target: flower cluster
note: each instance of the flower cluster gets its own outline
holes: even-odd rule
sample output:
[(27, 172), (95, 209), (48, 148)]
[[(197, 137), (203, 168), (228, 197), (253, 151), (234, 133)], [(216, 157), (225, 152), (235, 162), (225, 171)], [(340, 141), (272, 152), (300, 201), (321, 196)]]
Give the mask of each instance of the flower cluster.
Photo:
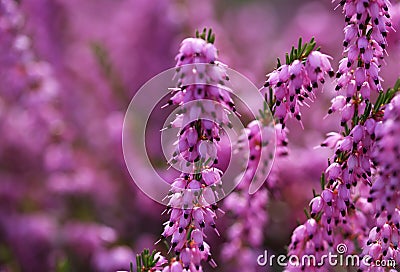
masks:
[[(311, 217), (318, 219), (318, 223), (324, 233), (324, 240), (331, 247), (340, 241), (344, 241), (350, 246), (353, 242), (349, 236), (356, 231), (361, 234), (354, 239), (360, 244), (364, 243), (366, 232), (366, 228), (358, 222), (367, 222), (366, 213), (368, 206), (365, 196), (365, 186), (372, 185), (373, 169), (371, 158), (376, 138), (377, 128), (377, 121), (380, 117), (380, 107), (382, 103), (382, 88), (380, 82), (379, 72), (386, 44), (385, 36), (391, 26), (388, 11), (388, 1), (341, 1), (346, 18), (347, 25), (344, 30), (345, 34), (344, 46), (346, 55), (340, 62), (339, 68), (336, 74), (337, 78), (336, 91), (344, 91), (332, 99), (332, 104), (328, 112), (330, 114), (337, 111), (341, 113), (341, 125), (345, 128), (342, 133), (329, 133), (327, 139), (320, 145), (330, 147), (335, 151), (321, 179), (323, 190), (320, 195), (316, 195), (310, 202)], [(380, 96), (374, 106), (370, 101), (371, 91), (380, 92)]]
[(388, 32), (391, 27), (391, 21), (388, 7), (391, 3), (388, 1), (361, 1), (341, 1), (347, 25), (344, 29), (345, 38), (343, 44), (345, 48), (344, 53), (347, 55), (340, 61), (338, 70), (336, 74), (337, 78), (337, 83), (336, 90), (343, 90), (343, 94), (335, 98), (329, 111), (329, 113), (340, 111), (342, 118), (341, 122), (343, 126), (366, 107), (365, 102), (370, 100), (371, 95), (371, 91), (379, 92), (383, 90), (381, 84), (382, 79), (379, 77), (380, 68), (382, 64), (387, 43), (386, 38)]
[[(256, 267), (251, 265), (256, 257), (255, 252), (262, 244), (264, 234), (263, 233), (268, 221), (267, 213), (263, 212), (268, 204), (268, 189), (264, 186), (251, 195), (248, 193), (251, 182), (261, 179), (265, 179), (265, 173), (261, 173), (260, 169), (267, 171), (267, 165), (259, 166), (259, 162), (272, 163), (262, 158), (262, 149), (267, 149), (271, 143), (266, 143), (267, 139), (263, 139), (261, 131), (270, 129), (259, 120), (254, 120), (248, 124), (243, 134), (240, 136), (238, 144), (238, 151), (242, 151), (247, 143), (249, 146), (249, 157), (247, 166), (243, 176), (235, 191), (230, 194), (224, 201), (224, 208), (235, 221), (226, 231), (227, 240), (222, 251), (224, 259), (233, 264), (229, 271), (251, 271)], [(238, 254), (242, 257), (237, 258)]]
[[(343, 217), (351, 203), (350, 188), (357, 185), (359, 180), (366, 184), (371, 184), (371, 151), (375, 138), (375, 118), (370, 118), (371, 109), (372, 107), (370, 101), (371, 91), (382, 91), (379, 74), (380, 67), (383, 59), (387, 33), (391, 25), (387, 1), (341, 1), (346, 18), (347, 25), (344, 29), (345, 37), (344, 43), (346, 56), (341, 60), (337, 74), (337, 83), (336, 90), (343, 90), (343, 92), (332, 99), (332, 105), (328, 112), (330, 114), (337, 111), (341, 113), (341, 124), (346, 130), (344, 136), (333, 132), (322, 145), (328, 146), (334, 149), (335, 153), (334, 162), (326, 169), (326, 176), (330, 185), (322, 194), (325, 203), (331, 202), (333, 195), (339, 195), (339, 200), (334, 202), (333, 206), (336, 214), (341, 213)], [(379, 105), (375, 105), (375, 112)]]
[(318, 51), (311, 51), (305, 53), (305, 55), (300, 54), (299, 58), (280, 66), (274, 71), (267, 75), (268, 78), (264, 86), (264, 87), (272, 89), (275, 100), (275, 103), (272, 109), (275, 117), (281, 124), (284, 129), (286, 121), (289, 116), (294, 116), (297, 120), (301, 121), (300, 105), (306, 104), (306, 99), (313, 101), (315, 94), (312, 89), (318, 88), (318, 82), (324, 83), (326, 74), (333, 76), (334, 74), (330, 62), (331, 57)]
[[(399, 241), (400, 219), (400, 195), (398, 189), (400, 185), (399, 175), (400, 169), (398, 162), (400, 155), (400, 148), (397, 136), (400, 132), (400, 95), (396, 95), (389, 104), (385, 107), (385, 111), (383, 121), (377, 124), (375, 131), (377, 138), (377, 142), (374, 148), (372, 156), (377, 169), (377, 176), (370, 190), (368, 201), (372, 203), (371, 211), (376, 221), (373, 228), (370, 231), (366, 242), (363, 249), (363, 254), (371, 257), (370, 262), (373, 263), (384, 260), (394, 260), (400, 264), (400, 250), (398, 246)], [(365, 267), (365, 271), (373, 271), (371, 267)]]
[[(349, 208), (354, 208), (353, 198), (351, 194), (351, 186), (356, 187), (360, 181), (365, 184), (371, 184), (371, 152), (376, 136), (375, 130), (379, 104), (375, 104), (373, 112), (370, 101), (370, 91), (382, 91), (378, 74), (381, 63), (386, 42), (382, 35), (386, 36), (390, 24), (386, 1), (342, 1), (347, 24), (345, 28), (345, 38), (344, 42), (346, 57), (341, 60), (337, 74), (337, 83), (336, 90), (344, 90), (345, 94), (336, 96), (332, 101), (332, 105), (328, 112), (341, 111), (341, 125), (346, 128), (344, 134), (332, 133), (322, 145), (330, 147), (334, 150), (335, 154), (332, 162), (325, 171), (325, 176), (328, 182), (327, 187), (321, 194), (321, 201), (312, 201), (312, 214), (316, 214), (321, 211), (331, 219), (331, 214), (338, 221), (343, 220)], [(327, 230), (332, 229), (332, 220), (328, 222), (323, 220), (323, 224), (327, 224)], [(350, 128), (348, 122), (351, 121)]]
[[(318, 82), (324, 83), (326, 74), (334, 75), (328, 56), (312, 49), (316, 46), (314, 40), (303, 45), (300, 38), (298, 48), (292, 50), (286, 64), (282, 65), (278, 64), (278, 69), (267, 75), (268, 79), (261, 91), (265, 97), (267, 105), (271, 108), (275, 119), (279, 122), (274, 125), (275, 133), (270, 133), (268, 124), (272, 121), (264, 113), (256, 120), (250, 122), (239, 140), (239, 150), (243, 149), (243, 145), (248, 144), (250, 151), (249, 160), (242, 180), (235, 192), (228, 196), (225, 202), (225, 209), (230, 212), (236, 223), (229, 228), (228, 233), (229, 242), (224, 246), (224, 255), (226, 259), (234, 261), (237, 271), (255, 269), (249, 265), (250, 259), (254, 257), (256, 249), (260, 247), (264, 238), (263, 231), (268, 221), (266, 214), (260, 215), (260, 211), (265, 211), (268, 202), (269, 194), (275, 195), (277, 189), (278, 179), (276, 175), (276, 165), (280, 159), (288, 154), (287, 146), (288, 142), (287, 136), (288, 130), (285, 125), (287, 117), (291, 114), (301, 121), (300, 106), (304, 104), (305, 97), (312, 101), (315, 96), (312, 89), (318, 87)], [(248, 193), (251, 182), (261, 182), (265, 181), (265, 185), (252, 195)], [(274, 136), (276, 146), (274, 163), (275, 168), (272, 164), (272, 156), (270, 148), (271, 143), (270, 135)], [(239, 251), (241, 256), (246, 256), (237, 261), (235, 257)], [(271, 173), (265, 173), (272, 167)]]
[[(198, 161), (201, 158), (205, 159), (212, 158), (218, 163), (216, 155), (217, 151), (218, 143), (221, 139), (221, 131), (223, 127), (232, 127), (228, 118), (227, 111), (236, 112), (235, 104), (230, 96), (230, 92), (228, 88), (224, 87), (224, 81), (229, 80), (225, 70), (225, 65), (217, 60), (217, 51), (214, 45), (200, 38), (188, 38), (183, 41), (177, 57), (177, 68), (178, 88), (172, 89), (172, 96), (167, 103), (170, 105), (181, 105), (183, 113), (178, 114), (169, 127), (181, 128), (177, 146), (177, 150), (174, 154), (173, 163), (179, 161), (178, 156), (190, 162)], [(197, 101), (201, 103), (192, 103)]]
[[(241, 187), (227, 197), (224, 202), (224, 208), (235, 221), (226, 231), (227, 241), (222, 251), (224, 259), (230, 263), (234, 264), (229, 271), (254, 271), (256, 268), (255, 260), (257, 250), (260, 250), (264, 239), (264, 234), (265, 228), (268, 222), (268, 216), (265, 210), (267, 206), (269, 198), (269, 194), (268, 189), (264, 186), (252, 195), (248, 194), (249, 183), (242, 182)], [(240, 254), (240, 258), (236, 257)]]
[(224, 87), (224, 81), (230, 80), (226, 74), (224, 65), (217, 60), (217, 51), (213, 43), (213, 36), (210, 31), (206, 40), (204, 35), (196, 38), (188, 38), (183, 41), (177, 57), (177, 69), (178, 87), (173, 90), (173, 95), (167, 104), (180, 105), (182, 109), (170, 126), (180, 129), (177, 149), (171, 163), (179, 162), (183, 165), (190, 165), (191, 173), (183, 172), (172, 184), (169, 206), (170, 219), (166, 224), (162, 237), (166, 238), (171, 236), (171, 248), (177, 256), (164, 271), (180, 271), (184, 269), (192, 271), (202, 271), (201, 261), (207, 261), (213, 266), (217, 266), (211, 257), (210, 247), (204, 240), (206, 226), (212, 227), (219, 236), (215, 222), (217, 208), (216, 199), (224, 192), (220, 191), (222, 171), (215, 166), (218, 162), (218, 143), (221, 139), (224, 127), (231, 127), (227, 114), (236, 110), (228, 89)]

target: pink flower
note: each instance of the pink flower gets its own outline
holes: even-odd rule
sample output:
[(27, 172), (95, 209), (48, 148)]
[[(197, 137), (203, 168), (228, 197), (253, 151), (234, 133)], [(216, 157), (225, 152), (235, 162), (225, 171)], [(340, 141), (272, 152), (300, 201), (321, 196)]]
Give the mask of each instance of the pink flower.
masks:
[[(176, 127), (181, 129), (177, 143), (177, 148), (170, 163), (179, 163), (184, 166), (189, 162), (193, 163), (194, 173), (183, 173), (174, 180), (169, 198), (169, 209), (170, 217), (161, 236), (165, 238), (171, 237), (171, 248), (179, 258), (173, 261), (165, 267), (164, 271), (176, 272), (185, 270), (202, 271), (201, 261), (208, 261), (212, 267), (216, 265), (211, 257), (210, 248), (204, 240), (205, 236), (204, 232), (206, 227), (210, 227), (218, 234), (215, 222), (217, 206), (215, 203), (217, 194), (209, 186), (221, 185), (222, 171), (214, 166), (218, 161), (217, 146), (221, 139), (223, 125), (229, 128), (231, 125), (226, 110), (235, 112), (236, 108), (228, 90), (215, 85), (227, 80), (225, 65), (217, 61), (217, 51), (214, 45), (200, 38), (188, 38), (183, 41), (177, 57), (177, 78), (179, 78), (177, 87), (172, 89), (172, 96), (168, 103), (170, 105), (179, 105), (184, 109), (171, 124), (171, 127)], [(201, 99), (211, 100), (218, 103), (189, 103)], [(185, 64), (207, 63), (211, 66), (184, 66)], [(201, 114), (208, 116), (208, 120), (199, 119)], [(196, 83), (209, 83), (214, 85), (205, 85)], [(210, 161), (210, 165), (204, 165), (205, 161)], [(197, 165), (198, 161), (204, 163)]]
[(260, 90), (264, 93), (268, 93), (268, 88), (272, 88), (274, 96), (276, 100), (273, 109), (275, 118), (281, 123), (284, 129), (286, 121), (289, 116), (294, 117), (301, 122), (300, 106), (302, 106), (305, 99), (312, 101), (315, 96), (313, 89), (318, 87), (318, 82), (324, 83), (326, 74), (333, 76), (334, 74), (330, 63), (331, 57), (318, 51), (312, 51), (304, 60), (295, 60), (291, 63), (282, 65), (277, 69), (267, 75), (267, 80), (264, 85), (264, 89)]

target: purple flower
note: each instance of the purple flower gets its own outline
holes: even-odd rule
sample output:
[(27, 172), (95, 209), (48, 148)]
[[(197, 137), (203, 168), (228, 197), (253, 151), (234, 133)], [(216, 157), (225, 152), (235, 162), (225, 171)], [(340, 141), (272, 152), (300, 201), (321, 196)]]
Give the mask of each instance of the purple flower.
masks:
[[(398, 246), (400, 225), (400, 213), (399, 206), (400, 192), (398, 189), (400, 185), (400, 181), (398, 174), (400, 170), (400, 166), (397, 162), (400, 157), (400, 147), (397, 138), (400, 132), (400, 96), (396, 95), (386, 107), (383, 121), (376, 128), (375, 134), (379, 135), (375, 146), (372, 155), (375, 164), (377, 168), (377, 177), (372, 186), (369, 193), (368, 201), (372, 203), (372, 209), (375, 220), (375, 227), (371, 228), (368, 239), (365, 243), (363, 249), (363, 254), (371, 256), (373, 262), (385, 260), (395, 260), (397, 263), (400, 259), (400, 250)], [(365, 271), (372, 271), (370, 268)]]
[(268, 88), (272, 89), (275, 101), (273, 108), (274, 115), (282, 125), (284, 129), (286, 121), (289, 116), (294, 117), (301, 122), (300, 106), (306, 103), (306, 99), (313, 101), (315, 94), (312, 89), (318, 87), (318, 82), (325, 83), (325, 76), (328, 74), (332, 76), (333, 72), (330, 62), (331, 57), (327, 55), (323, 54), (318, 51), (312, 51), (306, 56), (300, 56), (304, 59), (295, 59), (292, 63), (283, 65), (267, 75), (268, 79), (264, 85), (263, 93), (268, 93)]
[[(178, 87), (172, 90), (172, 96), (168, 103), (178, 105), (185, 109), (170, 125), (181, 129), (177, 143), (177, 150), (171, 163), (187, 164), (187, 160), (194, 163), (193, 169), (194, 173), (183, 173), (174, 181), (169, 203), (172, 207), (167, 210), (170, 214), (170, 219), (166, 224), (162, 235), (165, 239), (171, 235), (171, 248), (179, 258), (169, 264), (163, 271), (181, 271), (188, 268), (192, 271), (202, 271), (201, 260), (209, 262), (211, 266), (217, 266), (211, 257), (210, 247), (204, 240), (205, 236), (204, 232), (206, 227), (211, 227), (219, 235), (215, 222), (217, 206), (215, 202), (218, 192), (211, 189), (222, 184), (221, 177), (223, 172), (214, 166), (218, 161), (217, 147), (222, 135), (222, 128), (231, 126), (226, 110), (235, 112), (236, 108), (228, 90), (222, 88), (216, 85), (227, 80), (225, 66), (218, 61), (216, 48), (209, 39), (195, 38), (188, 38), (183, 41), (177, 57), (177, 67)], [(190, 103), (191, 101), (206, 99), (218, 103)], [(209, 66), (200, 65), (193, 67), (188, 64), (209, 64)], [(207, 115), (208, 119), (200, 119), (200, 114)], [(206, 161), (210, 161), (210, 165), (205, 165)]]
[[(352, 233), (360, 233), (356, 239), (358, 243), (363, 244), (366, 236), (366, 214), (370, 208), (366, 200), (366, 189), (372, 182), (372, 159), (375, 141), (377, 137), (376, 121), (379, 117), (371, 114), (370, 95), (371, 91), (383, 91), (380, 83), (379, 70), (386, 45), (385, 36), (391, 26), (386, 1), (357, 1), (349, 0), (341, 2), (347, 25), (344, 30), (345, 34), (344, 46), (345, 57), (341, 60), (337, 74), (337, 91), (342, 90), (343, 94), (338, 94), (332, 101), (332, 105), (328, 112), (330, 114), (337, 111), (341, 113), (341, 124), (345, 129), (340, 133), (330, 133), (322, 146), (328, 146), (334, 150), (334, 155), (322, 178), (323, 189), (321, 195), (317, 195), (310, 203), (311, 216), (318, 219), (316, 228), (310, 219), (293, 233), (289, 254), (296, 254), (300, 256), (312, 252), (310, 243), (316, 243), (331, 247), (340, 242), (347, 245), (354, 242), (347, 237)], [(394, 213), (397, 205), (390, 205), (391, 197), (379, 196), (383, 200), (377, 208), (376, 216), (379, 230), (385, 226), (385, 220), (392, 218), (393, 214), (388, 215), (388, 207)], [(370, 247), (370, 254), (376, 257), (381, 256), (382, 247), (379, 243)], [(391, 234), (387, 225), (385, 228), (387, 239)], [(321, 233), (316, 242), (315, 229)], [(375, 186), (377, 192), (385, 186)], [(374, 201), (375, 199), (372, 194), (367, 200)], [(377, 35), (367, 35), (368, 31)], [(396, 161), (392, 156), (388, 161)], [(364, 254), (368, 254), (368, 249), (364, 249)]]

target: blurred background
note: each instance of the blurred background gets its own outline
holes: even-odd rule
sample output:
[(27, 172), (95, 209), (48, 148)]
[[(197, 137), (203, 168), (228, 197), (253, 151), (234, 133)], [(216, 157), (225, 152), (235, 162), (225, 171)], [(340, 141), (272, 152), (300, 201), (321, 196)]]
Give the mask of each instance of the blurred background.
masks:
[[(277, 57), (283, 58), (301, 35), (305, 41), (315, 36), (321, 51), (334, 57), (333, 65), (335, 70), (341, 57), (344, 20), (340, 10), (330, 1), (291, 0), (255, 1), (223, 0), (217, 1), (151, 0), (0, 0), (0, 266), (0, 271), (104, 271), (127, 270), (136, 253), (147, 247), (166, 251), (163, 245), (153, 246), (162, 231), (162, 223), (168, 220), (167, 215), (160, 215), (164, 207), (146, 197), (133, 183), (125, 166), (121, 145), (121, 133), (123, 117), (131, 99), (140, 86), (157, 74), (175, 65), (174, 59), (182, 39), (193, 35), (196, 29), (211, 27), (215, 33), (221, 61), (246, 76), (258, 86), (262, 86), (266, 74), (274, 68)], [(321, 143), (327, 132), (338, 129), (338, 120), (331, 116), (324, 120), (335, 85), (329, 80), (318, 95), (318, 102), (303, 111), (304, 131), (297, 122), (289, 122), (290, 155), (278, 165), (280, 196), (271, 200), (268, 205), (269, 222), (265, 232), (265, 248), (283, 254), (297, 220), (304, 221), (303, 209), (311, 198), (313, 188), (319, 189), (319, 177), (331, 151), (313, 148)], [(392, 32), (389, 36), (387, 66), (383, 67), (384, 89), (392, 86), (399, 74), (400, 34)], [(228, 219), (221, 217), (218, 223), (222, 238), (210, 233), (213, 254), (219, 265), (215, 271), (231, 271), (221, 256)], [(400, 7), (395, 2), (392, 10), (394, 26), (400, 29)], [(213, 271), (206, 264), (205, 271)], [(159, 151), (160, 162), (164, 158)]]

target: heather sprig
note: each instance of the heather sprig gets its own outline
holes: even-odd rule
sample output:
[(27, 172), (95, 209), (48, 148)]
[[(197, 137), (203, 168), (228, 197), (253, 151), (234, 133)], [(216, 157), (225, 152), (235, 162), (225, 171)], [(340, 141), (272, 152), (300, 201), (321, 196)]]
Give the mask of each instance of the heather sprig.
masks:
[[(400, 258), (400, 248), (398, 248), (400, 228), (400, 192), (398, 189), (400, 186), (400, 181), (399, 176), (400, 168), (397, 162), (400, 158), (400, 148), (397, 137), (400, 132), (400, 96), (397, 91), (400, 91), (400, 78), (396, 83), (394, 87), (383, 100), (388, 103), (384, 107), (384, 113), (383, 120), (378, 123), (375, 128), (376, 142), (372, 154), (372, 160), (376, 169), (376, 174), (374, 182), (369, 191), (368, 197), (367, 201), (372, 204), (371, 208), (369, 212), (374, 219), (374, 226), (369, 230), (368, 239), (364, 242), (362, 255), (366, 255), (371, 256), (370, 263), (372, 264), (383, 260), (387, 261), (394, 260), (399, 264)], [(363, 266), (364, 271), (373, 271), (371, 267)]]
[(167, 105), (177, 105), (181, 107), (175, 118), (167, 128), (175, 127), (179, 129), (176, 151), (169, 163), (182, 165), (181, 175), (172, 182), (169, 197), (169, 206), (166, 211), (170, 217), (166, 223), (162, 235), (162, 240), (171, 237), (169, 251), (173, 252), (174, 256), (162, 270), (176, 272), (184, 270), (202, 271), (202, 260), (207, 262), (213, 267), (217, 266), (211, 256), (210, 246), (205, 240), (205, 229), (209, 227), (219, 235), (215, 222), (218, 207), (215, 203), (217, 198), (224, 193), (221, 189), (221, 177), (223, 172), (216, 167), (218, 160), (218, 144), (221, 140), (224, 127), (228, 129), (232, 127), (228, 117), (228, 112), (236, 112), (235, 105), (230, 95), (230, 90), (225, 87), (225, 82), (229, 80), (226, 71), (225, 65), (218, 61), (217, 50), (213, 44), (215, 37), (211, 30), (204, 29), (203, 33), (196, 32), (196, 38), (187, 38), (183, 42), (176, 58), (177, 62), (176, 67), (177, 86), (171, 90), (171, 96)]
[[(374, 9), (378, 8), (376, 1), (342, 1), (346, 18), (347, 25), (345, 29), (345, 47), (350, 46), (355, 53), (348, 49), (344, 49), (345, 56), (341, 61), (337, 74), (337, 83), (336, 90), (345, 90), (346, 94), (338, 94), (332, 101), (332, 105), (328, 112), (330, 114), (336, 111), (341, 111), (341, 125), (345, 128), (341, 134), (331, 134), (322, 145), (334, 149), (335, 154), (331, 160), (324, 174), (327, 180), (326, 189), (321, 194), (325, 203), (330, 203), (335, 192), (340, 189), (339, 199), (334, 202), (334, 207), (344, 218), (348, 207), (354, 207), (350, 190), (351, 186), (356, 187), (360, 180), (365, 184), (371, 184), (371, 152), (375, 139), (375, 130), (376, 122), (380, 120), (381, 103), (388, 102), (393, 93), (390, 89), (385, 95), (379, 83), (378, 67), (382, 61), (386, 40), (376, 40), (378, 36), (371, 34), (378, 29), (382, 35), (386, 36), (390, 23), (386, 4), (381, 3), (379, 7), (381, 11), (377, 13)], [(370, 104), (370, 90), (377, 90), (379, 94), (375, 104)], [(355, 33), (350, 37), (346, 36), (347, 27), (356, 25)], [(353, 6), (359, 8), (348, 12)], [(371, 52), (371, 56), (366, 58), (367, 52)], [(346, 68), (341, 67), (344, 62)], [(383, 26), (379, 26), (383, 22)]]
[[(240, 151), (243, 144), (249, 143), (250, 156), (243, 178), (236, 191), (227, 197), (225, 201), (225, 209), (235, 218), (235, 222), (227, 231), (229, 241), (224, 246), (224, 256), (227, 260), (235, 262), (237, 271), (247, 270), (252, 271), (257, 267), (250, 265), (248, 258), (254, 257), (254, 252), (261, 246), (264, 239), (263, 231), (268, 221), (266, 210), (270, 194), (274, 194), (277, 189), (278, 180), (273, 166), (263, 187), (250, 196), (248, 192), (251, 182), (266, 178), (265, 172), (272, 163), (273, 158), (269, 156), (262, 157), (263, 150), (268, 149), (271, 143), (261, 137), (262, 131), (270, 129), (270, 124), (275, 121), (275, 142), (276, 146), (275, 163), (288, 154), (287, 146), (288, 142), (287, 136), (288, 130), (285, 126), (287, 117), (292, 114), (297, 120), (301, 121), (300, 105), (306, 104), (305, 99), (312, 101), (315, 96), (313, 89), (318, 88), (318, 82), (324, 83), (327, 74), (333, 77), (334, 73), (329, 62), (330, 57), (319, 52), (313, 37), (309, 43), (303, 43), (300, 37), (297, 48), (293, 47), (285, 56), (286, 62), (284, 65), (278, 57), (276, 70), (267, 75), (268, 79), (261, 90), (265, 98), (265, 110), (260, 110), (260, 114), (257, 119), (249, 123), (243, 134), (240, 138), (238, 147)], [(269, 108), (272, 112), (274, 120), (270, 120), (266, 112)], [(241, 256), (248, 256), (237, 260), (238, 251)]]
[[(387, 220), (397, 217), (387, 212), (388, 205), (393, 208), (398, 207), (398, 192), (395, 186), (390, 186), (390, 182), (384, 187), (384, 179), (375, 176), (371, 179), (372, 185), (365, 183), (357, 183), (355, 180), (361, 177), (356, 177), (351, 184), (346, 182), (338, 175), (342, 175), (343, 167), (337, 167), (342, 160), (349, 160), (352, 155), (336, 154), (336, 163), (331, 163), (321, 177), (321, 184), (322, 190), (321, 194), (314, 193), (314, 198), (310, 201), (309, 210), (305, 212), (308, 219), (306, 223), (298, 227), (293, 233), (289, 249), (289, 254), (295, 254), (300, 257), (306, 254), (314, 254), (318, 262), (323, 254), (336, 244), (343, 243), (347, 245), (347, 253), (357, 253), (364, 244), (362, 256), (369, 254), (372, 258), (371, 262), (384, 258), (386, 260), (395, 259), (392, 251), (388, 256), (387, 247), (377, 246), (382, 244), (379, 240), (381, 236), (379, 232)], [(380, 121), (387, 104), (380, 103), (379, 109), (375, 107), (377, 115), (371, 112), (367, 120), (372, 120), (377, 117), (377, 124), (371, 128), (371, 133), (366, 134), (369, 138), (371, 134), (378, 141), (377, 145), (372, 146), (371, 154), (381, 154), (377, 152), (379, 144)], [(393, 88), (384, 93), (377, 99), (389, 103), (399, 89), (400, 80), (398, 80)], [(324, 143), (328, 146), (335, 145), (341, 138), (349, 136), (351, 132), (346, 130), (342, 135), (338, 134), (333, 135)], [(368, 217), (377, 218), (377, 227), (373, 227), (368, 236)], [(287, 267), (287, 271), (295, 271), (300, 268), (304, 270), (306, 266), (300, 266)], [(370, 267), (362, 266), (363, 271), (372, 271)], [(388, 225), (395, 226), (396, 221), (391, 220)], [(391, 245), (388, 241), (391, 236), (386, 238), (384, 244)], [(325, 271), (326, 267), (319, 267), (317, 271)], [(395, 201), (391, 206), (386, 202), (391, 200)], [(391, 162), (397, 160), (391, 157), (387, 160)], [(374, 209), (368, 202), (374, 202)], [(375, 160), (375, 167), (380, 164)], [(387, 170), (392, 174), (397, 171)], [(390, 196), (385, 196), (386, 189)], [(348, 190), (351, 186), (355, 186), (352, 190)], [(379, 247), (380, 253), (376, 253)], [(352, 165), (351, 161), (346, 163)], [(371, 209), (376, 212), (371, 213)], [(375, 244), (371, 250), (373, 243)]]
[[(372, 151), (375, 145), (377, 124), (381, 119), (384, 102), (388, 103), (393, 94), (393, 90), (383, 93), (379, 72), (383, 57), (386, 44), (386, 37), (388, 30), (391, 26), (387, 7), (388, 1), (341, 1), (346, 17), (344, 49), (345, 56), (340, 62), (339, 68), (336, 74), (337, 80), (336, 90), (345, 92), (333, 98), (328, 114), (338, 111), (341, 113), (341, 124), (344, 131), (337, 133), (329, 133), (327, 139), (320, 145), (330, 147), (335, 151), (332, 158), (328, 160), (328, 166), (323, 174), (321, 179), (322, 191), (320, 195), (315, 195), (310, 204), (310, 213), (318, 230), (322, 231), (322, 236), (318, 237), (312, 235), (304, 236), (299, 240), (294, 232), (289, 249), (289, 254), (303, 255), (310, 253), (304, 250), (305, 246), (316, 243), (324, 244), (330, 247), (340, 242), (344, 242), (350, 248), (349, 252), (355, 251), (354, 244), (363, 244), (365, 238), (368, 206), (365, 195), (366, 188), (373, 183)], [(378, 91), (378, 97), (375, 105), (370, 102), (371, 91)], [(358, 236), (352, 237), (355, 232)]]
[(292, 47), (291, 52), (286, 54), (286, 63), (283, 65), (278, 57), (277, 68), (272, 72), (268, 74), (266, 82), (261, 90), (276, 120), (282, 125), (282, 129), (284, 129), (288, 117), (294, 117), (301, 122), (301, 115), (300, 108), (309, 101), (313, 101), (315, 97), (314, 89), (318, 88), (318, 82), (324, 83), (327, 74), (332, 77), (334, 73), (330, 63), (331, 57), (320, 52), (319, 48), (315, 49), (316, 43), (313, 38), (309, 43), (302, 44), (302, 40), (300, 37), (297, 49)]
[[(164, 266), (167, 262), (167, 261), (161, 254), (161, 253), (154, 250), (150, 253), (149, 249), (144, 249), (142, 253), (136, 255), (136, 271), (139, 272), (151, 272), (162, 271)], [(130, 272), (134, 272), (133, 269), (133, 265), (131, 264)]]

